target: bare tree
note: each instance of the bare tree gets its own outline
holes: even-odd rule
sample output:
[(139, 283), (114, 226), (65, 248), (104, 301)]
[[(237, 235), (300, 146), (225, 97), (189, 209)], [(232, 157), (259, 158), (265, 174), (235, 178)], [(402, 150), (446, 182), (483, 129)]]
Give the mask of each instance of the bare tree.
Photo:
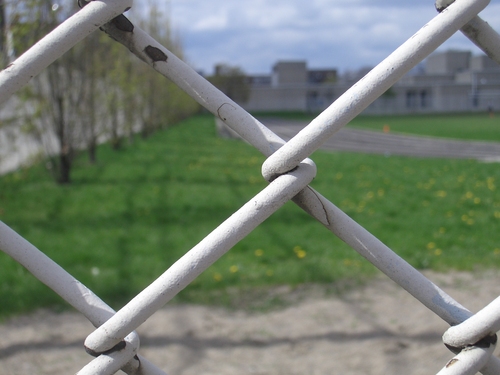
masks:
[[(141, 123), (141, 134), (145, 137), (149, 136), (157, 130), (166, 127), (184, 117), (191, 114), (199, 108), (196, 102), (192, 99), (169, 80), (159, 75), (141, 62), (136, 68), (136, 74), (140, 74), (140, 84), (138, 87), (141, 112), (140, 125)], [(171, 29), (168, 15), (160, 8), (156, 2), (149, 2), (149, 13), (147, 19), (141, 22), (141, 27), (162, 44), (182, 59), (182, 49), (180, 41), (174, 34)]]
[[(49, 158), (47, 163), (59, 184), (71, 183), (71, 171), (75, 155), (82, 149), (87, 149), (90, 163), (95, 163), (98, 141), (109, 139), (115, 148), (120, 147), (122, 136), (140, 131), (143, 136), (149, 136), (155, 131), (197, 110), (198, 104), (168, 80), (160, 76), (103, 33), (95, 32), (73, 48), (51, 65), (30, 84), (22, 93), (26, 106), (25, 126), (44, 147)], [(51, 0), (25, 0), (13, 13), (12, 29), (15, 35), (15, 48), (18, 55), (51, 30), (59, 23), (77, 10), (75, 1), (54, 7)], [(180, 43), (173, 38), (167, 17), (154, 4), (150, 4), (148, 19), (141, 21), (147, 30), (176, 54), (181, 55)]]
[[(48, 163), (57, 181), (62, 184), (66, 184), (71, 181), (70, 174), (75, 151), (81, 146), (81, 135), (79, 131), (82, 121), (76, 114), (75, 108), (84, 98), (83, 74), (78, 69), (79, 51), (75, 47), (52, 64), (41, 74), (34, 79), (32, 83), (24, 92), (24, 97), (29, 108), (28, 114), (31, 118), (31, 130), (47, 149), (47, 154), (51, 156)], [(13, 21), (11, 27), (15, 37), (14, 46), (18, 55), (28, 48), (35, 42), (57, 26), (60, 21), (76, 10), (71, 6), (54, 8), (51, 0), (29, 0), (14, 12)], [(49, 139), (54, 137), (55, 143)]]
[(209, 78), (210, 81), (230, 98), (239, 103), (245, 103), (248, 99), (250, 90), (245, 73), (238, 67), (231, 66), (224, 64), (218, 64), (215, 68), (215, 74)]
[(4, 0), (0, 0), (0, 56), (2, 60), (1, 63), (2, 67), (6, 65), (7, 59), (6, 43), (7, 39), (6, 20), (6, 12)]

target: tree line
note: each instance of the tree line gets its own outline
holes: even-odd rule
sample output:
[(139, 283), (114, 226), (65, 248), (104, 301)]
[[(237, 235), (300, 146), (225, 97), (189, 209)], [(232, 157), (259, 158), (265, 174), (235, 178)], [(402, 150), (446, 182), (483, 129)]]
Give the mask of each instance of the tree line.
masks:
[[(104, 32), (96, 31), (82, 41), (48, 67), (43, 73), (36, 77), (17, 95), (20, 106), (17, 119), (24, 132), (35, 138), (42, 145), (48, 159), (47, 166), (59, 184), (71, 183), (71, 171), (75, 156), (83, 150), (87, 150), (90, 163), (95, 163), (97, 146), (100, 142), (109, 141), (114, 149), (120, 148), (137, 134), (146, 137), (190, 115), (199, 110), (198, 104), (169, 80), (159, 75), (129, 52), (126, 48), (110, 39)], [(64, 20), (79, 10), (76, 0), (61, 0), (57, 5), (50, 0), (30, 0), (11, 2), (7, 6), (0, 0), (0, 23), (2, 27), (2, 38), (0, 45), (3, 61), (7, 64), (9, 50), (19, 56)], [(182, 59), (182, 47), (180, 41), (172, 31), (167, 14), (155, 3), (151, 2), (141, 9), (144, 13), (128, 15), (133, 21)]]

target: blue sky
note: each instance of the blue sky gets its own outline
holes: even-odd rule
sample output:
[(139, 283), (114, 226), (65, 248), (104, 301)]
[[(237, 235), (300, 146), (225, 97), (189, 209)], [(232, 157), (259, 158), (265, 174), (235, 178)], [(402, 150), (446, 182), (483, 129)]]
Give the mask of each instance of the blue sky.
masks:
[[(245, 0), (171, 0), (166, 2), (173, 27), (183, 43), (186, 61), (196, 69), (212, 74), (215, 63), (225, 63), (241, 67), (248, 74), (269, 73), (272, 66), (277, 60), (307, 60), (309, 68), (336, 68), (343, 72), (377, 64), (437, 14), (432, 0)], [(500, 0), (492, 0), (490, 4), (480, 15), (500, 32)], [(480, 52), (459, 32), (439, 49), (467, 49), (476, 53)]]

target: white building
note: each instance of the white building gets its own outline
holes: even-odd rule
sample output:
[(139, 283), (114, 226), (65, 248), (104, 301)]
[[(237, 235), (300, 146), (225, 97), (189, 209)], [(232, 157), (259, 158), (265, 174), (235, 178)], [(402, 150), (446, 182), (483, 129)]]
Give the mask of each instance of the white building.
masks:
[[(485, 55), (473, 56), (469, 51), (449, 51), (433, 54), (426, 60), (424, 73), (416, 74), (408, 74), (399, 81), (389, 90), (366, 109), (364, 113), (380, 114), (430, 113), (500, 110), (500, 66)], [(275, 64), (270, 76), (249, 77), (250, 93), (248, 100), (240, 105), (249, 111), (298, 111), (319, 112), (327, 107), (357, 81), (363, 75), (338, 77), (335, 69), (309, 70), (305, 61), (283, 61)]]

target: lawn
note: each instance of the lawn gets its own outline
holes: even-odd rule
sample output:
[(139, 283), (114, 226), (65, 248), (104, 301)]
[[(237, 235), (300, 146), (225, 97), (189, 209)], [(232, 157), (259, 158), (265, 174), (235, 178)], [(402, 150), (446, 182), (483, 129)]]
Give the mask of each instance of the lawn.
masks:
[[(500, 142), (500, 113), (491, 115), (487, 113), (454, 113), (437, 115), (436, 114), (400, 115), (389, 115), (373, 116), (361, 115), (352, 120), (347, 126), (373, 130), (378, 131), (389, 131), (393, 132), (417, 135), (450, 138), (470, 140), (491, 141)], [(276, 116), (293, 120), (306, 121), (311, 121), (314, 117), (313, 115), (300, 112), (279, 112), (277, 113), (256, 113), (256, 118), (263, 118)]]
[(386, 129), (394, 132), (419, 135), (472, 140), (500, 141), (500, 113), (491, 115), (487, 113), (462, 113), (460, 114), (426, 115), (377, 116), (360, 116), (351, 121), (350, 126), (382, 131)]
[[(219, 224), (267, 185), (259, 174), (264, 156), (242, 141), (217, 139), (212, 116), (196, 116), (145, 140), (138, 138), (117, 153), (105, 144), (98, 149), (98, 165), (89, 165), (84, 153), (77, 159), (71, 186), (56, 186), (41, 165), (0, 177), (0, 219), (48, 255), (114, 307), (118, 308), (151, 282)], [(500, 232), (496, 229), (500, 221), (500, 174), (498, 165), (466, 160), (426, 159), (317, 151), (312, 157), (318, 166), (318, 175), (311, 185), (416, 267), (441, 271), (498, 268), (500, 264)], [(363, 279), (376, 273), (372, 266), (292, 203), (288, 203), (205, 272), (178, 296), (177, 301), (232, 304), (242, 294), (286, 284), (294, 286), (306, 283), (334, 284), (340, 282)], [(2, 252), (0, 256), (0, 315), (4, 316), (48, 306), (65, 306), (58, 297)], [(401, 117), (391, 119), (391, 124), (402, 123)], [(489, 130), (485, 130), (483, 137), (489, 137)]]

